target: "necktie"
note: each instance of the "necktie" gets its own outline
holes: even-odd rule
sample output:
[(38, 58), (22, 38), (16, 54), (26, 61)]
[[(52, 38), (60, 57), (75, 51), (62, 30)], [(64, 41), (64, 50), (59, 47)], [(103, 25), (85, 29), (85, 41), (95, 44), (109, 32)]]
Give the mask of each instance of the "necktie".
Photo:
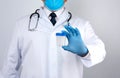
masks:
[(56, 23), (56, 19), (55, 18), (57, 17), (55, 13), (53, 11), (50, 15), (51, 19), (50, 20), (53, 25), (57, 24)]

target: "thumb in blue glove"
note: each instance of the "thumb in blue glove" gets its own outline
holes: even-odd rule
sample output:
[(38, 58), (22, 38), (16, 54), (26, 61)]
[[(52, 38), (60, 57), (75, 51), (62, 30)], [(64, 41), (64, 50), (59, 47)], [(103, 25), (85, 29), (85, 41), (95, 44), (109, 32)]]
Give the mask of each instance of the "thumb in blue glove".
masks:
[(78, 29), (76, 28), (74, 28), (70, 26), (65, 26), (65, 29), (68, 31), (63, 30), (62, 33), (66, 34), (66, 36), (68, 40), (68, 45), (66, 46), (62, 46), (63, 49), (71, 52), (79, 55), (82, 57), (84, 57), (86, 54), (87, 56), (88, 50), (85, 45), (81, 37), (81, 35)]

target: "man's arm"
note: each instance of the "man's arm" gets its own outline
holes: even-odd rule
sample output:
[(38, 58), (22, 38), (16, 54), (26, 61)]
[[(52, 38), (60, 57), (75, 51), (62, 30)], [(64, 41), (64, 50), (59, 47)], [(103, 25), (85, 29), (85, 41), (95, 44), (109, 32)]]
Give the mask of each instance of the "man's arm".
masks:
[[(65, 26), (65, 29), (68, 31), (63, 30), (62, 33), (66, 34), (66, 38), (68, 39), (68, 45), (66, 46), (61, 47), (63, 48), (63, 49), (78, 55), (78, 57), (79, 55), (83, 63), (86, 67), (89, 67), (94, 65), (100, 62), (104, 59), (106, 52), (105, 53), (105, 48), (103, 43), (95, 34), (90, 24), (88, 23), (90, 22), (85, 22), (84, 20), (82, 27), (78, 28), (80, 27), (78, 26), (83, 22), (80, 22), (76, 28), (74, 28), (71, 26)], [(82, 38), (81, 33), (81, 31), (79, 30), (82, 30), (82, 36), (84, 33), (84, 38)], [(81, 28), (83, 29), (79, 29)]]
[(91, 26), (89, 22), (86, 22), (84, 29), (85, 35), (85, 41), (84, 39), (85, 44), (89, 51), (89, 52), (85, 57), (81, 57), (81, 60), (86, 67), (90, 67), (103, 61), (105, 57), (106, 53), (104, 44), (94, 32), (94, 31)]
[(3, 78), (17, 78), (19, 66), (20, 64), (20, 58), (21, 60), (20, 54), (19, 43), (19, 39), (18, 35), (19, 37), (18, 30), (19, 29), (16, 29), (18, 27), (16, 27), (14, 33), (13, 32), (12, 40), (9, 46), (7, 57), (7, 58), (4, 65), (3, 64), (3, 68), (1, 72), (1, 76), (3, 76)]

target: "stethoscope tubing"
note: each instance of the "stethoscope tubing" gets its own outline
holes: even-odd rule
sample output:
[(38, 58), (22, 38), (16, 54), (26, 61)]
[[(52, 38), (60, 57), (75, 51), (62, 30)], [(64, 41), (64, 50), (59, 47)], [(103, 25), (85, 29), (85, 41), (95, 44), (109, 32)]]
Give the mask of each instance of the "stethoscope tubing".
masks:
[[(37, 9), (34, 13), (31, 14), (29, 18), (28, 31), (35, 31), (35, 29), (37, 29), (38, 24), (40, 16), (41, 15), (37, 12), (41, 9)], [(35, 15), (37, 15), (37, 20), (36, 24), (34, 28), (31, 28), (31, 23), (32, 17)], [(69, 26), (71, 24), (69, 22), (72, 17), (72, 14), (69, 12), (68, 11), (69, 17), (67, 21)]]
[[(37, 9), (35, 12), (30, 15), (28, 28), (29, 31), (35, 31), (36, 27), (37, 28), (40, 16), (38, 12), (40, 9)], [(34, 28), (29, 28), (31, 27), (31, 23), (32, 17), (35, 15), (37, 15), (37, 20), (36, 24)]]

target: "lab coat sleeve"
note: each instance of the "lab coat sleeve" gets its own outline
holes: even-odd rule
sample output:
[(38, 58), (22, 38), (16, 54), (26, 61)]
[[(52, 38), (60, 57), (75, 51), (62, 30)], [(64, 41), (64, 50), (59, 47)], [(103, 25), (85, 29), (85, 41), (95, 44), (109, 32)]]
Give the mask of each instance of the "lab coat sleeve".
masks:
[(13, 34), (9, 47), (7, 57), (7, 59), (5, 60), (5, 64), (4, 62), (3, 68), (1, 72), (1, 76), (4, 78), (18, 78), (18, 71), (20, 64), (20, 57), (21, 59), (20, 55), (19, 40), (19, 33), (17, 32), (19, 32), (17, 27), (19, 26), (17, 24), (14, 30)]
[(84, 57), (81, 57), (81, 60), (83, 64), (87, 67), (90, 67), (99, 63), (103, 61), (105, 57), (106, 53), (104, 44), (94, 32), (94, 30), (92, 28), (90, 23), (88, 22), (86, 22), (84, 28), (85, 37), (84, 40), (85, 43), (87, 48), (88, 48), (89, 53)]

